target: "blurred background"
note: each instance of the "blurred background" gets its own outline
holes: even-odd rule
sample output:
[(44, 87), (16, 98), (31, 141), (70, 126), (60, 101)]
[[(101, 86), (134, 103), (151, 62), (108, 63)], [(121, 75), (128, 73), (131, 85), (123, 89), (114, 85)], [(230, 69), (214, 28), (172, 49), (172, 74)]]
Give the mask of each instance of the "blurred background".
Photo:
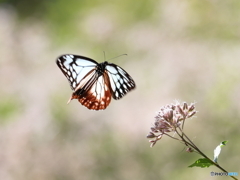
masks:
[[(141, 0), (137, 1), (129, 0), (114, 1), (86, 0), (0, 0), (0, 126), (0, 180), (7, 180), (106, 180), (135, 180), (176, 179), (226, 179), (226, 177), (210, 177), (210, 171), (221, 172), (218, 168), (186, 168), (201, 156), (193, 153), (186, 153), (182, 144), (165, 137), (152, 148), (146, 136), (154, 122), (154, 117), (161, 106), (172, 103), (176, 100), (196, 103), (197, 115), (185, 123), (185, 131), (189, 136), (209, 157), (213, 157), (213, 149), (224, 140), (229, 141), (222, 151), (219, 162), (227, 171), (240, 173), (239, 162), (240, 80), (240, 0), (234, 0)], [(110, 61), (124, 68), (135, 80), (137, 88), (118, 101), (113, 100), (105, 111), (90, 111), (76, 100), (67, 105), (66, 103), (72, 92), (67, 80), (55, 63), (57, 57), (66, 53), (78, 54), (92, 58), (99, 62), (105, 61), (103, 51), (106, 51), (106, 60), (122, 54), (129, 54)]]

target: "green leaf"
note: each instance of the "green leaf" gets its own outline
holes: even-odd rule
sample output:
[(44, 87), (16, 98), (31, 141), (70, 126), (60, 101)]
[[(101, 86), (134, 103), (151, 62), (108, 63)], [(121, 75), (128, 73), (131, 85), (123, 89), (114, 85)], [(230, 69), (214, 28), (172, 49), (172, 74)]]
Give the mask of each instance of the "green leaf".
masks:
[(212, 165), (214, 165), (209, 159), (203, 158), (201, 158), (199, 159), (192, 164), (193, 165), (187, 166), (190, 167), (199, 167), (204, 168), (208, 167)]

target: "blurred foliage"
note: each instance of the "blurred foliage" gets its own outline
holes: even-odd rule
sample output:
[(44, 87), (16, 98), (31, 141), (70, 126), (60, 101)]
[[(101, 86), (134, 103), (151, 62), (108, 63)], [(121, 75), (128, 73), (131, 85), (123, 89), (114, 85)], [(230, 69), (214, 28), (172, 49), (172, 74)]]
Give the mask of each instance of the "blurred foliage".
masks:
[(222, 0), (218, 1), (200, 0), (202, 1), (196, 0), (192, 0), (194, 1), (189, 1), (191, 5), (191, 13), (194, 20), (190, 28), (191, 32), (197, 37), (213, 38), (217, 38), (225, 40), (231, 40), (238, 41), (239, 37), (240, 37), (239, 32), (240, 28), (239, 23), (240, 25), (240, 10), (239, 12), (240, 6), (240, 0), (234, 0), (226, 1)]
[[(141, 21), (150, 18), (153, 14), (156, 6), (154, 6), (160, 2), (152, 0), (149, 1), (141, 0), (137, 3), (134, 1), (122, 0), (124, 1), (116, 1), (112, 2), (110, 1), (106, 2), (101, 0), (96, 0), (92, 1), (84, 0), (79, 1), (77, 0), (68, 0), (70, 1), (62, 0), (44, 0), (40, 1), (36, 0), (30, 1), (32, 0), (2, 0), (3, 5), (9, 5), (13, 7), (17, 12), (19, 18), (23, 20), (29, 18), (44, 18), (45, 20), (49, 20), (56, 25), (61, 26), (65, 26), (65, 23), (69, 21), (82, 20), (80, 15), (88, 14), (88, 10), (98, 7), (109, 5), (113, 8), (119, 10), (123, 15), (121, 18), (125, 21), (134, 22)], [(80, 19), (76, 19), (78, 16)]]
[[(153, 179), (151, 180), (171, 177), (176, 175), (175, 173), (171, 173), (171, 169), (167, 169), (169, 165), (177, 167), (182, 163), (178, 162), (172, 162), (171, 159), (164, 159), (165, 152), (160, 153), (160, 146), (164, 146), (164, 142), (157, 148), (149, 148), (149, 145), (147, 141), (144, 143), (141, 141), (137, 141), (131, 142), (131, 139), (125, 138), (123, 140), (119, 133), (114, 132), (109, 129), (105, 127), (105, 131), (100, 135), (96, 135), (91, 138), (90, 147), (92, 156), (94, 160), (93, 172), (91, 179), (140, 179), (138, 180)], [(169, 154), (173, 151), (171, 150), (176, 144), (169, 147), (163, 147), (168, 150)], [(161, 169), (161, 163), (165, 163), (166, 167)], [(182, 158), (186, 161), (186, 157), (181, 153)], [(188, 156), (189, 160), (192, 159)]]
[(18, 113), (20, 109), (19, 106), (20, 108), (19, 102), (14, 99), (5, 97), (6, 98), (2, 98), (0, 102), (0, 124), (5, 123), (11, 120), (12, 118), (13, 120), (12, 116), (16, 115), (17, 111)]
[[(93, 0), (95, 1), (83, 0), (80, 1), (76, 0), (46, 0), (40, 1), (36, 0), (30, 1), (32, 0), (3, 0), (2, 5), (7, 6), (12, 6), (16, 11), (20, 21), (24, 21), (30, 19), (34, 21), (44, 21), (47, 23), (48, 27), (52, 34), (50, 35), (58, 42), (65, 43), (76, 39), (80, 39), (82, 40), (87, 37), (84, 31), (84, 27), (81, 27), (80, 24), (84, 20), (85, 16), (92, 12), (97, 11), (99, 7), (107, 6), (106, 11), (115, 11), (118, 17), (118, 21), (120, 20), (123, 24), (128, 25), (134, 22), (141, 21), (148, 19), (153, 16), (155, 4), (159, 2), (152, 0), (148, 1), (142, 0), (138, 1), (138, 2), (125, 0), (123, 1), (113, 1), (115, 2), (108, 1), (108, 3), (101, 0)], [(122, 29), (121, 25), (117, 27)]]
[[(66, 107), (68, 105), (60, 102), (64, 102), (67, 100), (62, 97), (63, 96), (56, 95), (54, 96), (53, 96), (50, 107), (51, 109), (51, 115), (53, 116), (54, 124), (55, 124), (57, 129), (58, 135), (62, 137), (62, 138), (70, 140), (70, 141), (74, 141), (75, 137), (78, 136), (78, 132), (81, 130), (81, 126), (75, 122), (73, 118), (72, 120), (71, 111), (70, 113)], [(58, 105), (56, 108), (56, 104)]]
[[(37, 21), (41, 20), (47, 22), (49, 28), (52, 32), (52, 36), (59, 42), (65, 43), (67, 41), (71, 41), (79, 37), (84, 38), (85, 36), (84, 28), (79, 25), (89, 13), (93, 13), (96, 12), (103, 7), (110, 13), (114, 11), (117, 19), (120, 24), (118, 26), (119, 30), (137, 23), (146, 21), (151, 22), (157, 26), (161, 24), (161, 21), (156, 21), (156, 12), (159, 12), (157, 16), (161, 15), (161, 1), (156, 1), (152, 0), (148, 1), (144, 0), (137, 1), (130, 1), (126, 0), (113, 2), (109, 1), (107, 3), (101, 0), (96, 0), (92, 1), (84, 0), (79, 1), (77, 0), (41, 0), (43, 1), (35, 0), (2, 0), (2, 6), (9, 6), (15, 9), (20, 20), (27, 20), (32, 19)], [(192, 22), (188, 24), (189, 33), (195, 37), (216, 38), (231, 40), (237, 40), (239, 37), (239, 28), (240, 20), (236, 17), (240, 17), (240, 2), (237, 0), (223, 1), (225, 0), (216, 1), (202, 0), (204, 1), (194, 0), (193, 1), (187, 0), (183, 2), (188, 4), (190, 12), (188, 19)], [(113, 15), (111, 18), (115, 18)]]
[(40, 0), (42, 1), (36, 0), (31, 0), (33, 1), (27, 0), (1, 0), (1, 6), (6, 7), (14, 8), (20, 20), (28, 18), (36, 18), (36, 19), (40, 17), (47, 12), (46, 8), (47, 4), (51, 1), (45, 0)]
[[(227, 96), (228, 92), (230, 92), (234, 90), (236, 81), (239, 81), (239, 77), (235, 76), (231, 76), (230, 80), (229, 78), (225, 79), (223, 75), (227, 73), (223, 71), (218, 71), (220, 72), (222, 73), (217, 74), (221, 77), (217, 78), (218, 80), (215, 84), (211, 90), (208, 95), (209, 95), (210, 104), (209, 104), (210, 106), (215, 108), (218, 109), (218, 115), (228, 114), (228, 107), (230, 107), (232, 103), (232, 99)], [(222, 98), (220, 99), (219, 100), (219, 95)], [(236, 108), (232, 107), (230, 108), (234, 108), (234, 109)]]

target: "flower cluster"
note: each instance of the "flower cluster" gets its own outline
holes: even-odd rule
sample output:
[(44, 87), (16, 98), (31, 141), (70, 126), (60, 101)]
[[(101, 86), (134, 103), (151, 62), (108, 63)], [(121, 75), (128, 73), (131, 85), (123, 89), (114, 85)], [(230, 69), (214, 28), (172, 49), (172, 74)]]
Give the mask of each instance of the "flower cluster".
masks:
[(192, 103), (189, 105), (185, 102), (181, 104), (178, 102), (174, 103), (176, 104), (167, 105), (162, 107), (155, 118), (155, 121), (153, 127), (151, 127), (151, 130), (147, 136), (147, 138), (154, 138), (154, 139), (149, 141), (151, 144), (151, 148), (155, 145), (157, 141), (161, 139), (163, 135), (166, 135), (171, 136), (167, 133), (173, 132), (175, 133), (178, 129), (182, 130), (184, 126), (184, 123), (187, 118), (191, 118), (192, 116), (196, 114), (195, 107), (195, 103)]

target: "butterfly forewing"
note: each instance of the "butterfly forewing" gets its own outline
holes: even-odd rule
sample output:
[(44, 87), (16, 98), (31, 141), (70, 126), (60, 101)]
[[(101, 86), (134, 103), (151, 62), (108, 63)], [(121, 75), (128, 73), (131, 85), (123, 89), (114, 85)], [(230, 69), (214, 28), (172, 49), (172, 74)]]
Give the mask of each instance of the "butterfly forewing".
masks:
[(119, 99), (123, 97), (125, 95), (130, 91), (135, 88), (135, 83), (134, 81), (128, 73), (120, 67), (114, 64), (110, 63), (106, 66), (106, 69), (108, 72), (109, 77), (111, 86), (112, 95), (114, 99)]
[(60, 56), (57, 60), (57, 64), (65, 76), (66, 76), (70, 83), (71, 88), (74, 90), (78, 87), (81, 82), (88, 73), (92, 70), (94, 70), (97, 64), (98, 63), (89, 58), (81, 56), (71, 55), (62, 55), (64, 56)]

